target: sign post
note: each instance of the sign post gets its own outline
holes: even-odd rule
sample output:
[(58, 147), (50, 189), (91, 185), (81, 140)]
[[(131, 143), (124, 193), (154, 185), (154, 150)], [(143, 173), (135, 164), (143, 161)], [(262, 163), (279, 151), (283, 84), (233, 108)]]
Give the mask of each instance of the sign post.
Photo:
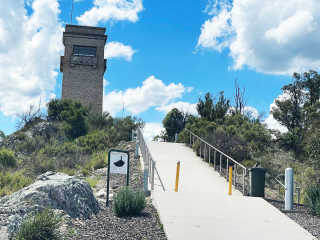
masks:
[(126, 185), (129, 186), (129, 152), (127, 151), (118, 150), (114, 149), (111, 149), (108, 153), (108, 161), (107, 180), (107, 185), (106, 202), (106, 206), (110, 205), (109, 204), (109, 189), (110, 175), (111, 173), (127, 175)]

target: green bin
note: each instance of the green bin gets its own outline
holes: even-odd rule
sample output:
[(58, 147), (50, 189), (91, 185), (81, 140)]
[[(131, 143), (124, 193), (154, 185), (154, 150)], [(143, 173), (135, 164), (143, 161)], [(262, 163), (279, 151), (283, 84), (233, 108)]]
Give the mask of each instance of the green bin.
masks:
[(265, 184), (265, 177), (266, 169), (262, 168), (251, 168), (250, 170), (249, 168), (250, 180), (250, 196), (255, 197), (264, 197), (265, 195), (265, 190), (264, 192)]

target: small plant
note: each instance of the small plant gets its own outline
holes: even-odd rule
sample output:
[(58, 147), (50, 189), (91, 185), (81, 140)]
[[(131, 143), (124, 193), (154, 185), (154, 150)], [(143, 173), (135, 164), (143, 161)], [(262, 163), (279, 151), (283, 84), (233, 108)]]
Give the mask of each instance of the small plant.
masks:
[(16, 156), (15, 158), (14, 152), (13, 152), (10, 150), (5, 148), (1, 148), (3, 149), (0, 149), (0, 168), (3, 167), (5, 168), (10, 167), (15, 167), (17, 163)]
[(146, 205), (145, 197), (143, 192), (141, 191), (134, 191), (128, 188), (129, 187), (124, 187), (126, 188), (123, 188), (116, 194), (114, 198), (113, 209), (115, 214), (119, 217), (132, 216), (139, 215), (145, 207)]
[(314, 214), (320, 216), (320, 186), (319, 184), (315, 184), (310, 186), (309, 186), (306, 191), (306, 197), (305, 201), (306, 203), (310, 208)]
[(100, 179), (100, 177), (87, 177), (86, 180), (89, 184), (91, 187), (92, 188), (94, 188), (96, 186)]
[(60, 218), (56, 216), (52, 210), (48, 210), (46, 209), (39, 213), (34, 216), (30, 216), (24, 221), (15, 237), (15, 240), (57, 240), (61, 239), (61, 237), (58, 231), (58, 229), (60, 225)]

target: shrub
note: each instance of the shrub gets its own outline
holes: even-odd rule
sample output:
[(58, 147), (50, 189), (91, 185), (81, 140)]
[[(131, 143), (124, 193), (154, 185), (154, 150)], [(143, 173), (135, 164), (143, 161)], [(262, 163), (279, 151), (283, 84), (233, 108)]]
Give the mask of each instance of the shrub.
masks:
[(315, 184), (309, 186), (306, 191), (306, 197), (305, 201), (308, 206), (309, 206), (313, 213), (319, 216), (320, 216), (320, 186), (319, 184)]
[(113, 142), (109, 134), (106, 132), (102, 130), (92, 132), (84, 136), (82, 136), (76, 139), (75, 143), (84, 150), (84, 152), (88, 153), (92, 153), (96, 151), (100, 151), (105, 150), (111, 146)]
[(30, 177), (23, 175), (25, 174), (21, 171), (17, 171), (13, 173), (9, 172), (0, 172), (0, 197), (7, 195), (8, 195), (21, 189), (31, 184), (33, 181)]
[(103, 112), (103, 114), (95, 114), (93, 113), (89, 114), (88, 118), (89, 128), (91, 130), (99, 130), (107, 128), (113, 125), (113, 119), (108, 112)]
[(92, 156), (90, 163), (91, 163), (92, 168), (96, 170), (97, 169), (103, 168), (107, 166), (107, 164), (108, 160), (107, 162), (106, 152), (95, 152)]
[(119, 217), (121, 217), (139, 215), (144, 208), (145, 208), (146, 204), (144, 193), (141, 191), (136, 191), (136, 192), (131, 190), (127, 187), (126, 187), (124, 188), (123, 188), (116, 194), (114, 198), (113, 209), (115, 214)]
[(24, 221), (15, 237), (16, 240), (55, 240), (62, 239), (58, 231), (59, 226), (61, 221), (59, 217), (56, 216), (52, 210), (43, 210), (43, 211), (39, 213), (32, 217), (33, 216), (31, 216)]
[(87, 134), (88, 130), (88, 125), (86, 119), (88, 115), (88, 110), (86, 107), (82, 106), (80, 102), (74, 101), (67, 99), (61, 100), (53, 99), (48, 104), (48, 120), (53, 121), (63, 121), (63, 128), (65, 133), (68, 138), (73, 139), (83, 135)]
[(11, 167), (15, 167), (17, 163), (17, 161), (13, 151), (10, 150), (5, 148), (1, 148), (3, 149), (0, 149), (0, 170), (2, 166), (4, 168)]

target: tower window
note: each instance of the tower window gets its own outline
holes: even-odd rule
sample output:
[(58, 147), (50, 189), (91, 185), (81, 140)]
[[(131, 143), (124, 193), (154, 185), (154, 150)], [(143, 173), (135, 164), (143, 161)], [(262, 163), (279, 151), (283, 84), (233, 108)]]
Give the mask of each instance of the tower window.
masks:
[(74, 46), (73, 47), (73, 55), (76, 56), (84, 56), (95, 57), (96, 55), (96, 47), (80, 46), (76, 45)]

